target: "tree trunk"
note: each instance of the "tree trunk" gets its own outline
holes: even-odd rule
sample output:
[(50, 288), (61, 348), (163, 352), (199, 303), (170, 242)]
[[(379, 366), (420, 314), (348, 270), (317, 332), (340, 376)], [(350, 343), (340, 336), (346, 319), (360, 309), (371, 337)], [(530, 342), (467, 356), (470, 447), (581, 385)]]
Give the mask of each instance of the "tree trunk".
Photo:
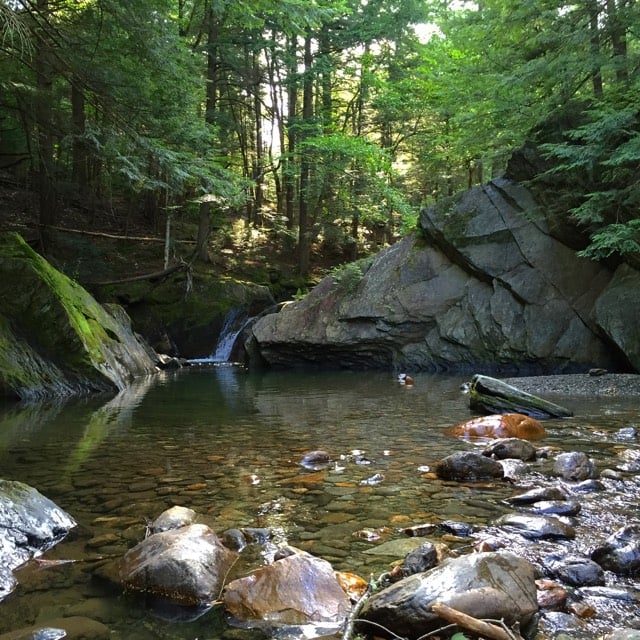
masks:
[[(35, 56), (36, 78), (37, 87), (36, 108), (38, 163), (39, 219), (40, 224), (47, 226), (55, 224), (57, 216), (56, 194), (54, 172), (54, 149), (52, 127), (52, 70), (48, 58), (48, 50), (43, 38), (39, 38)], [(38, 12), (42, 15), (48, 15), (48, 0), (38, 0), (37, 6)]]
[(619, 8), (625, 6), (625, 0), (620, 0), (619, 7), (614, 0), (607, 0), (606, 4), (607, 10), (607, 28), (611, 41), (613, 57), (616, 73), (616, 80), (622, 84), (628, 84), (629, 79), (627, 50), (626, 29), (622, 19), (620, 17)]
[(287, 104), (288, 110), (287, 133), (288, 138), (287, 155), (283, 165), (283, 182), (285, 186), (285, 213), (287, 220), (287, 228), (293, 229), (296, 217), (295, 200), (296, 191), (295, 184), (295, 156), (297, 140), (296, 127), (298, 91), (297, 52), (297, 43), (295, 35), (290, 41), (288, 45)]
[(591, 67), (591, 78), (594, 96), (599, 99), (603, 97), (603, 82), (601, 72), (600, 58), (601, 52), (600, 41), (599, 18), (599, 9), (597, 0), (588, 0), (589, 23), (590, 37), (590, 50), (592, 62)]
[(252, 57), (253, 73), (253, 96), (255, 137), (253, 173), (254, 187), (254, 225), (262, 224), (261, 215), (263, 205), (264, 169), (264, 158), (262, 120), (262, 104), (261, 87), (262, 73), (260, 65), (259, 59), (254, 50)]
[(211, 202), (204, 201), (199, 204), (199, 221), (196, 242), (196, 255), (197, 259), (203, 262), (209, 262), (208, 244), (210, 233), (210, 227), (211, 223), (210, 219), (211, 207)]
[(73, 169), (73, 178), (78, 188), (79, 195), (81, 199), (85, 199), (88, 194), (88, 158), (87, 147), (84, 138), (86, 127), (85, 104), (84, 93), (78, 84), (74, 81), (71, 85), (71, 103), (72, 109), (73, 141), (73, 157), (72, 161)]
[[(301, 160), (298, 229), (298, 270), (301, 275), (305, 275), (309, 272), (310, 258), (310, 240), (309, 217), (310, 185), (311, 168), (308, 150), (303, 150)], [(308, 133), (307, 129), (311, 123), (313, 114), (312, 39), (308, 33), (305, 38), (304, 51), (303, 104), (302, 121), (305, 128), (303, 136), (307, 137)]]

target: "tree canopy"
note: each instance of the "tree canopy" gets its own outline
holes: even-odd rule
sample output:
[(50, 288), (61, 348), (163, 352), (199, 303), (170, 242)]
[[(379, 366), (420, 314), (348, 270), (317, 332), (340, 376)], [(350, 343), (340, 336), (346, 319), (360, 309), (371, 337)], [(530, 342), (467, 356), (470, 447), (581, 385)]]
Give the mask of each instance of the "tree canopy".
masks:
[(200, 219), (198, 245), (204, 259), (213, 219), (218, 233), (235, 220), (289, 242), (302, 274), (308, 270), (312, 247), (318, 246), (338, 263), (355, 258), (389, 241), (413, 224), (419, 207), (502, 172), (512, 151), (532, 139), (547, 159), (546, 185), (553, 179), (567, 187), (551, 205), (554, 215), (573, 222), (588, 238), (581, 248), (590, 258), (621, 256), (635, 260), (640, 252), (638, 74), (640, 12), (635, 0), (582, 0), (570, 4), (554, 0), (454, 2), (440, 0), (145, 0), (0, 0), (0, 171), (39, 193), (39, 221), (44, 225), (55, 224), (65, 201), (82, 201), (90, 221), (92, 208), (116, 201), (124, 223), (139, 218), (159, 226), (171, 211)]

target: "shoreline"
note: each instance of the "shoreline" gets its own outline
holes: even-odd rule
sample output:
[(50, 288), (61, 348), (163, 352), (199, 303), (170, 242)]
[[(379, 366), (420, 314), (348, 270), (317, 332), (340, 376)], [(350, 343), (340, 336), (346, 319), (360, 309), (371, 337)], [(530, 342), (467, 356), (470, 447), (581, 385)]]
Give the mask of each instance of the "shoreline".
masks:
[(598, 376), (593, 376), (586, 374), (564, 374), (544, 376), (532, 376), (500, 378), (501, 381), (528, 393), (539, 396), (548, 395), (571, 396), (608, 397), (640, 397), (640, 374), (628, 374), (608, 373)]

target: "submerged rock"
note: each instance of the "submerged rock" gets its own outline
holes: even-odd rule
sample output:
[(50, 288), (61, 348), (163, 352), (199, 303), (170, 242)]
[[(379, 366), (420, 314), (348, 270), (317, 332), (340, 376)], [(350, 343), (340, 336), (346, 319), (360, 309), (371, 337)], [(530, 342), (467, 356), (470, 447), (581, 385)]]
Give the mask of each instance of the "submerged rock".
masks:
[(447, 480), (466, 481), (474, 481), (490, 479), (502, 479), (504, 476), (504, 470), (500, 463), (485, 456), (479, 453), (463, 451), (452, 454), (437, 462), (434, 468), (436, 474), (439, 478)]
[(364, 634), (379, 633), (380, 627), (367, 625), (367, 620), (389, 629), (398, 636), (414, 639), (444, 626), (445, 622), (430, 609), (432, 605), (438, 602), (474, 617), (482, 619), (503, 619), (506, 625), (526, 624), (538, 609), (534, 570), (533, 566), (526, 560), (508, 552), (490, 552), (471, 554), (450, 560), (426, 572), (410, 576), (376, 593), (368, 600), (359, 616), (363, 621), (356, 628)]

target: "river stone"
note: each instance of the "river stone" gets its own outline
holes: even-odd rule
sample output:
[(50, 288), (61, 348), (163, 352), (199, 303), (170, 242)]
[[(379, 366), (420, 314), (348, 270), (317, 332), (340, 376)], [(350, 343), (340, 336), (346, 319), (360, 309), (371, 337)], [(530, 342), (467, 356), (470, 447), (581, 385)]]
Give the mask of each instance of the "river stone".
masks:
[(395, 558), (404, 557), (413, 551), (429, 541), (425, 538), (417, 536), (416, 537), (402, 538), (387, 541), (378, 545), (372, 547), (363, 551), (364, 554), (376, 556), (387, 556)]
[(11, 571), (54, 545), (67, 535), (77, 524), (72, 517), (35, 489), (19, 481), (0, 480), (0, 568), (0, 600), (12, 591), (16, 583)]
[(518, 514), (506, 514), (497, 520), (495, 525), (505, 528), (516, 531), (526, 538), (531, 539), (571, 539), (575, 538), (575, 530), (557, 518), (550, 516)]
[(306, 469), (314, 471), (319, 471), (327, 468), (332, 462), (330, 454), (325, 451), (320, 450), (316, 450), (306, 454), (301, 460), (300, 465)]
[(426, 541), (418, 547), (407, 554), (401, 564), (395, 566), (391, 572), (387, 574), (389, 579), (394, 582), (411, 575), (424, 572), (436, 566), (439, 560), (439, 555), (437, 547), (431, 541)]
[(264, 622), (277, 625), (296, 625), (325, 622), (336, 623), (345, 620), (350, 610), (349, 598), (339, 584), (332, 566), (326, 561), (301, 551), (297, 551), (255, 571), (248, 576), (234, 580), (226, 585), (223, 595), (224, 608), (238, 621), (250, 625), (255, 622), (258, 627)]
[(533, 513), (544, 515), (551, 515), (574, 516), (578, 514), (581, 510), (581, 505), (579, 502), (570, 500), (554, 500), (549, 501), (542, 501), (536, 502), (531, 505), (530, 510)]
[(196, 512), (192, 509), (176, 505), (166, 510), (152, 523), (151, 527), (152, 533), (157, 533), (174, 529), (193, 524), (197, 516)]
[(536, 460), (536, 448), (528, 441), (518, 437), (512, 438), (502, 438), (491, 443), (483, 449), (482, 453), (486, 456), (501, 460), (510, 458), (517, 459), (524, 461)]
[(529, 504), (541, 501), (557, 501), (566, 500), (568, 496), (565, 490), (559, 487), (538, 487), (521, 494), (508, 498), (507, 501), (515, 505)]
[(504, 471), (500, 463), (487, 457), (475, 452), (464, 451), (452, 454), (437, 462), (434, 468), (435, 473), (439, 478), (447, 480), (466, 481), (474, 481), (501, 478), (504, 478)]
[(640, 630), (631, 628), (619, 628), (611, 631), (604, 636), (604, 640), (640, 640)]
[(579, 587), (584, 586), (605, 585), (604, 571), (597, 563), (587, 557), (574, 555), (565, 556), (560, 554), (554, 555), (553, 554), (543, 558), (543, 565), (549, 572), (551, 576), (560, 580), (567, 584)]
[(63, 638), (67, 640), (109, 640), (111, 636), (111, 631), (106, 625), (96, 620), (80, 616), (70, 616), (66, 617), (47, 620), (46, 626), (38, 625), (23, 628), (0, 635), (0, 640), (59, 640)]
[(591, 559), (598, 563), (603, 569), (622, 575), (636, 575), (640, 570), (640, 525), (629, 525), (619, 529), (607, 538), (604, 545), (595, 548), (591, 554)]
[(237, 554), (223, 546), (214, 531), (204, 524), (193, 524), (173, 530), (153, 534), (128, 551), (122, 560), (120, 568), (120, 577), (125, 588), (150, 594), (185, 606), (197, 606), (215, 599), (219, 597), (225, 577), (236, 559)]
[[(528, 561), (509, 552), (489, 552), (471, 554), (449, 560), (426, 572), (410, 576), (372, 595), (358, 616), (365, 621), (370, 621), (389, 629), (399, 636), (413, 639), (440, 628), (446, 624), (431, 611), (431, 604), (439, 602), (476, 618), (502, 619), (509, 626), (518, 623), (525, 625), (538, 609), (534, 567)], [(364, 623), (358, 624), (357, 629), (365, 635), (378, 629)]]
[(579, 481), (596, 477), (596, 468), (594, 462), (583, 452), (574, 452), (560, 453), (555, 459), (553, 469), (554, 474), (559, 476), (566, 480)]
[(539, 421), (526, 415), (517, 413), (504, 413), (477, 417), (455, 426), (446, 432), (451, 435), (468, 439), (489, 438), (524, 438), (530, 440), (536, 440), (545, 436), (545, 429)]

